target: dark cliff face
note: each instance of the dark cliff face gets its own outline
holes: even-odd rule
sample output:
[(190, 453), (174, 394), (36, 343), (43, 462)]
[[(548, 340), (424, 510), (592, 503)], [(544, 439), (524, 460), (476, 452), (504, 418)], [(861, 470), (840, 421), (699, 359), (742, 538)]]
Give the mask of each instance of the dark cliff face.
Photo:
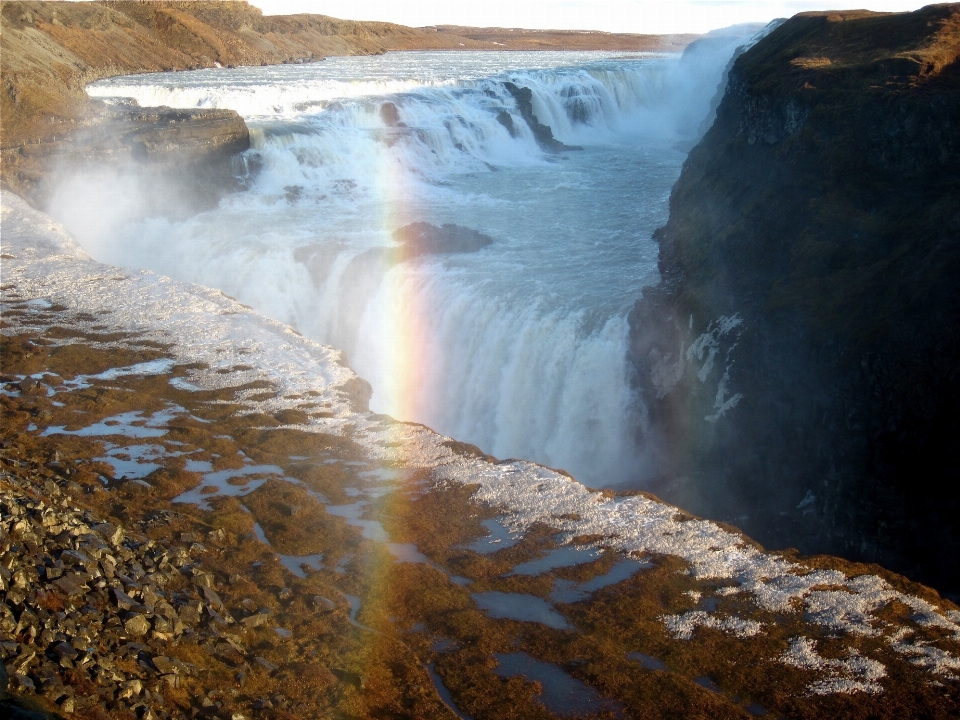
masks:
[(690, 155), (671, 196), (669, 223), (658, 231), (662, 285), (645, 294), (630, 316), (635, 383), (651, 416), (646, 445), (657, 447), (662, 469), (653, 489), (693, 509), (737, 523), (764, 543), (885, 563), (951, 593), (960, 592), (960, 126), (960, 4), (931, 6), (908, 14), (836, 13), (802, 14), (790, 19), (736, 61), (714, 125)]

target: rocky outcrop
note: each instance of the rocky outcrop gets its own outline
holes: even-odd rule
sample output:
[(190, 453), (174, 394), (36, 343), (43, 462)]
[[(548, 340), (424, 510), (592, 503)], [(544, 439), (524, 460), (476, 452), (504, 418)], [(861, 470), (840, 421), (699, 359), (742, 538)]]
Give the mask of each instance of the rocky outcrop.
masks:
[(713, 127), (690, 155), (671, 196), (669, 224), (659, 230), (661, 285), (645, 293), (630, 315), (635, 384), (650, 413), (647, 444), (660, 450), (660, 476), (651, 480), (657, 492), (692, 509), (736, 522), (764, 543), (881, 562), (955, 594), (960, 590), (960, 461), (956, 439), (960, 430), (960, 246), (960, 5), (936, 5), (908, 14), (806, 13), (787, 21), (736, 61)]
[[(541, 148), (546, 151), (557, 152), (583, 149), (576, 146), (569, 146), (556, 139), (550, 126), (541, 123), (534, 112), (532, 101), (532, 89), (525, 87), (520, 87), (511, 82), (504, 82), (503, 85), (514, 98), (517, 104), (518, 110), (530, 129)], [(498, 121), (514, 136), (516, 132), (512, 120), (507, 121), (498, 117)]]
[(160, 107), (107, 110), (97, 114), (95, 119), (73, 132), (35, 144), (29, 144), (4, 152), (5, 181), (8, 186), (36, 206), (45, 207), (56, 188), (57, 172), (83, 173), (91, 177), (106, 172), (136, 177), (140, 183), (156, 191), (143, 197), (145, 211), (152, 215), (172, 212), (188, 213), (211, 206), (225, 193), (235, 189), (240, 182), (235, 157), (250, 146), (248, 128), (236, 111), (211, 109), (183, 110)]

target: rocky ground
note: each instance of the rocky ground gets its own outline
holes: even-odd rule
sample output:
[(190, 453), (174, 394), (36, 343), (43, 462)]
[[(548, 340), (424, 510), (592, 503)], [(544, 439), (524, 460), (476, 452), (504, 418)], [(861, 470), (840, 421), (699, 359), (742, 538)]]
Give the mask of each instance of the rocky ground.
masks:
[(591, 492), (561, 473), (518, 461), (498, 461), (470, 446), (365, 410), (366, 388), (338, 356), (212, 290), (96, 264), (45, 216), (4, 194), (3, 229), (0, 526), (3, 532), (1, 647), (14, 701), (67, 717), (344, 718), (741, 718), (764, 714), (794, 718), (955, 717), (960, 709), (960, 611), (935, 592), (876, 566), (764, 550), (734, 529), (703, 521), (648, 496)]

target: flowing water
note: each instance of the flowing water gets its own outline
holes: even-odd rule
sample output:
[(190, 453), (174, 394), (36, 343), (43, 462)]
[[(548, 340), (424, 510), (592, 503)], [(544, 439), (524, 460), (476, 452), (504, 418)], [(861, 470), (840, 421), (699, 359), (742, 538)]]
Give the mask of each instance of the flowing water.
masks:
[[(137, 217), (137, 192), (163, 193), (158, 187), (116, 187), (117, 179), (65, 176), (52, 211), (98, 260), (135, 266), (214, 287), (345, 352), (350, 366), (373, 385), (372, 409), (426, 425), (501, 457), (521, 457), (566, 469), (591, 486), (608, 486), (636, 480), (643, 473), (642, 413), (629, 389), (627, 362), (627, 313), (646, 287), (658, 281), (653, 230), (666, 221), (669, 192), (688, 150), (703, 129), (724, 68), (739, 41), (729, 40), (687, 57), (600, 53), (405, 52), (373, 57), (333, 58), (315, 64), (197, 71), (126, 77), (97, 82), (87, 90), (97, 97), (133, 97), (140, 105), (235, 108), (249, 123), (253, 147), (242, 160), (249, 188), (224, 199), (216, 209), (182, 220)], [(494, 242), (473, 252), (398, 256), (393, 231), (414, 222), (451, 223), (483, 233)], [(532, 113), (561, 142), (581, 149), (555, 151), (539, 143), (516, 89), (529, 88)]]

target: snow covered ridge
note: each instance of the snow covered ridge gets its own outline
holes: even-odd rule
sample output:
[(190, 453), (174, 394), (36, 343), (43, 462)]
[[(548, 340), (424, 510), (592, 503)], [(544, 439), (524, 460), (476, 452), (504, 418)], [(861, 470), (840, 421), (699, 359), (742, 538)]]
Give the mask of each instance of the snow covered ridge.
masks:
[[(59, 226), (12, 194), (2, 194), (2, 286), (43, 307), (58, 305), (95, 317), (88, 324), (131, 333), (166, 345), (178, 365), (205, 364), (178, 381), (184, 389), (219, 389), (267, 380), (277, 391), (273, 397), (261, 400), (253, 389), (240, 398), (253, 410), (272, 412), (314, 402), (326, 417), (313, 417), (301, 430), (347, 435), (367, 448), (371, 457), (434, 471), (437, 480), (479, 485), (475, 498), (504, 508), (506, 524), (519, 533), (539, 522), (561, 529), (567, 541), (579, 536), (602, 536), (605, 543), (624, 553), (676, 556), (686, 561), (691, 577), (714, 582), (712, 593), (718, 597), (742, 594), (761, 612), (802, 615), (814, 630), (856, 640), (870, 637), (930, 674), (930, 679), (960, 679), (960, 657), (940, 645), (960, 642), (960, 610), (946, 610), (924, 599), (898, 591), (877, 575), (850, 577), (836, 570), (816, 570), (762, 551), (735, 534), (705, 520), (684, 520), (678, 509), (642, 496), (611, 498), (550, 469), (525, 461), (495, 463), (454, 453), (445, 443), (450, 440), (420, 425), (399, 423), (364, 410), (363, 382), (343, 364), (340, 352), (306, 339), (288, 327), (264, 317), (215, 290), (179, 282), (144, 271), (124, 270), (94, 262)], [(846, 658), (832, 659), (819, 656), (815, 638), (799, 636), (779, 659), (786, 665), (814, 670), (816, 678), (807, 688), (811, 694), (883, 692), (884, 664), (852, 649)], [(713, 628), (744, 639), (764, 633), (764, 621), (720, 613), (708, 608), (660, 618), (669, 633), (679, 640), (691, 638), (699, 627)], [(895, 601), (913, 611), (909, 623), (890, 624), (877, 615)], [(922, 639), (919, 630), (937, 629), (941, 640)]]

